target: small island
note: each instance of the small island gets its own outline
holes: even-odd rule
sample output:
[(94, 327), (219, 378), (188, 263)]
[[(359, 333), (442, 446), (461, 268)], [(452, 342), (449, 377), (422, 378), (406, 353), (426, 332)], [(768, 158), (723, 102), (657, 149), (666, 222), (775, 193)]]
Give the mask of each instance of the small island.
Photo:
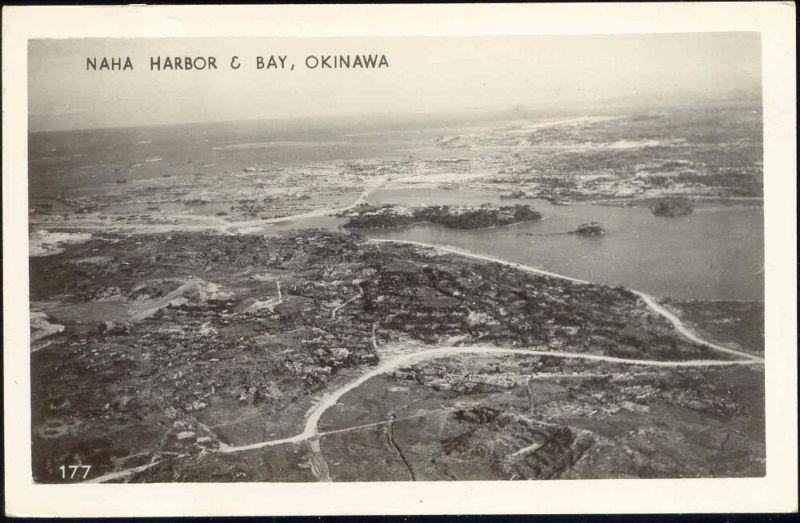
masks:
[(650, 205), (651, 212), (656, 216), (667, 217), (676, 217), (685, 216), (691, 213), (693, 209), (687, 200), (682, 198), (665, 198), (652, 202)]
[(405, 227), (417, 224), (433, 223), (454, 229), (476, 229), (508, 225), (530, 221), (541, 220), (542, 214), (532, 209), (529, 205), (495, 206), (485, 204), (479, 207), (430, 206), (410, 209), (393, 205), (385, 205), (380, 207), (368, 206), (360, 206), (345, 214), (348, 220), (342, 227), (350, 229), (375, 229)]

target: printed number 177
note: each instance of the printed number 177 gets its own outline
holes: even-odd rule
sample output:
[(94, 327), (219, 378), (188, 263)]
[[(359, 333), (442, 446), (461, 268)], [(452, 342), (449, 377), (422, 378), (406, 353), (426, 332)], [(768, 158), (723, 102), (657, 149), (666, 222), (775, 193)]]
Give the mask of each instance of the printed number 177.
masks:
[(83, 469), (84, 471), (81, 479), (86, 479), (88, 475), (92, 465), (70, 465), (68, 466), (62, 465), (58, 468), (61, 471), (62, 479), (66, 479), (68, 470), (70, 471), (69, 475), (69, 479), (74, 479), (79, 469)]

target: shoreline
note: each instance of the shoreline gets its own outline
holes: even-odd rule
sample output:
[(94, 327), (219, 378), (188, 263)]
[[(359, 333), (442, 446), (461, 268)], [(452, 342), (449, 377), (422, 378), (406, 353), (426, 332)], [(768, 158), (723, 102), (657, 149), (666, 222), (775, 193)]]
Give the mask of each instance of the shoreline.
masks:
[[(449, 254), (453, 254), (469, 258), (497, 263), (527, 272), (572, 282), (583, 285), (601, 285), (592, 282), (533, 267), (519, 263), (479, 254), (473, 253), (452, 247), (430, 244), (409, 240), (385, 239), (369, 239), (368, 242), (375, 243), (390, 243), (410, 245), (426, 248)], [(626, 289), (641, 298), (652, 311), (668, 320), (676, 329), (682, 335), (693, 342), (711, 349), (764, 363), (764, 359), (747, 352), (743, 352), (705, 340), (685, 326), (679, 318), (657, 302), (655, 297), (643, 292), (633, 289)]]

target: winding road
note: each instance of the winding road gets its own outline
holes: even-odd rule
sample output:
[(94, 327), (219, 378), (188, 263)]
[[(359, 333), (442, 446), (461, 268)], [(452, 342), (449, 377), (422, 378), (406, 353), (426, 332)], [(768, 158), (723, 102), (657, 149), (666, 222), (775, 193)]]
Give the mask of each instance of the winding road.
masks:
[(366, 185), (356, 200), (349, 205), (338, 208), (326, 207), (313, 210), (306, 213), (262, 220), (245, 221), (233, 223), (225, 228), (227, 232), (246, 234), (250, 234), (260, 232), (263, 226), (278, 224), (310, 218), (321, 217), (348, 211), (366, 202), (367, 197), (373, 192), (378, 190), (387, 180), (388, 176), (376, 177), (376, 178)]
[(363, 289), (359, 288), (359, 292), (355, 295), (343, 303), (337, 306), (332, 310), (331, 317), (332, 321), (336, 319), (336, 313), (341, 309), (351, 303), (357, 299), (361, 298), (364, 294)]
[[(443, 246), (408, 240), (382, 239), (369, 239), (369, 243), (390, 243), (416, 246), (431, 249), (441, 253), (453, 254), (469, 258), (492, 262), (508, 266), (527, 272), (556, 278), (580, 284), (591, 284), (591, 282), (540, 269), (526, 265), (497, 258), (486, 255), (478, 254), (447, 246)], [(652, 311), (668, 320), (681, 335), (693, 342), (717, 351), (763, 363), (763, 358), (706, 340), (690, 330), (678, 317), (656, 301), (655, 297), (640, 291), (627, 289), (640, 297), (643, 301)]]
[(264, 441), (242, 446), (230, 446), (222, 443), (217, 452), (231, 453), (290, 443), (297, 443), (319, 437), (318, 424), (323, 414), (335, 405), (347, 393), (375, 377), (398, 368), (428, 360), (461, 354), (473, 354), (496, 356), (510, 354), (603, 362), (654, 367), (681, 368), (714, 367), (737, 365), (753, 365), (761, 363), (753, 359), (731, 360), (701, 360), (667, 361), (620, 358), (601, 355), (539, 350), (503, 348), (494, 346), (465, 346), (461, 347), (445, 347), (428, 349), (395, 357), (381, 363), (347, 384), (323, 396), (309, 412), (303, 432), (291, 437)]
[[(462, 354), (474, 354), (488, 356), (497, 356), (509, 354), (601, 362), (630, 365), (666, 368), (697, 368), (742, 365), (759, 365), (765, 363), (763, 358), (709, 341), (690, 330), (678, 317), (656, 301), (654, 297), (640, 291), (630, 290), (640, 297), (648, 308), (671, 323), (677, 332), (689, 340), (712, 350), (739, 357), (734, 360), (718, 360), (708, 359), (698, 360), (668, 361), (622, 358), (601, 355), (519, 348), (504, 348), (493, 346), (450, 346), (427, 349), (390, 358), (342, 386), (323, 395), (309, 411), (302, 432), (287, 438), (273, 439), (240, 446), (233, 446), (222, 443), (214, 452), (229, 454), (291, 443), (306, 443), (310, 450), (313, 471), (319, 480), (330, 481), (330, 474), (319, 444), (319, 438), (327, 433), (320, 433), (318, 427), (321, 417), (330, 409), (336, 405), (343, 396), (375, 377), (401, 367), (433, 359)], [(452, 254), (474, 259), (497, 263), (530, 273), (552, 277), (579, 284), (590, 284), (590, 282), (525, 265), (450, 247), (406, 240), (384, 239), (371, 239), (367, 242), (375, 244), (390, 243), (417, 246), (445, 254)], [(125, 477), (154, 466), (156, 462), (147, 465), (107, 474), (90, 481), (99, 482)], [(375, 341), (376, 323), (373, 327), (373, 345)], [(337, 432), (349, 429), (337, 429), (329, 432)], [(337, 308), (331, 313), (334, 318)], [(339, 307), (346, 305), (356, 296)]]
[[(743, 359), (731, 360), (701, 360), (667, 361), (621, 358), (600, 355), (526, 349), (514, 349), (489, 346), (446, 347), (429, 349), (399, 356), (385, 361), (347, 384), (323, 396), (310, 411), (303, 432), (288, 438), (271, 440), (240, 446), (220, 445), (219, 452), (230, 453), (255, 449), (288, 443), (296, 443), (319, 437), (318, 424), (323, 414), (337, 403), (341, 397), (372, 378), (403, 366), (426, 360), (467, 353), (493, 356), (507, 354), (513, 354), (593, 361), (643, 366), (679, 368), (762, 364), (765, 360), (756, 356), (705, 340), (685, 326), (680, 319), (657, 302), (654, 297), (640, 291), (634, 291), (652, 311), (668, 320), (681, 335), (693, 342), (717, 351), (737, 356)], [(370, 243), (390, 243), (410, 245), (431, 249), (438, 252), (498, 263), (528, 272), (569, 281), (580, 284), (590, 284), (590, 282), (566, 276), (521, 264), (453, 248), (413, 241), (386, 239), (371, 239)]]
[(178, 231), (193, 232), (199, 232), (213, 230), (223, 234), (252, 234), (262, 232), (266, 226), (271, 226), (299, 220), (328, 216), (348, 211), (366, 202), (369, 195), (381, 188), (388, 179), (386, 175), (374, 179), (367, 183), (357, 198), (350, 204), (343, 207), (325, 207), (316, 209), (300, 214), (265, 219), (247, 220), (232, 222), (218, 216), (186, 215), (174, 216), (175, 223), (124, 223), (102, 219), (77, 219), (70, 222), (54, 222), (33, 218), (28, 221), (37, 229), (44, 230), (85, 230), (98, 232), (103, 231), (120, 231), (140, 233), (162, 233)]

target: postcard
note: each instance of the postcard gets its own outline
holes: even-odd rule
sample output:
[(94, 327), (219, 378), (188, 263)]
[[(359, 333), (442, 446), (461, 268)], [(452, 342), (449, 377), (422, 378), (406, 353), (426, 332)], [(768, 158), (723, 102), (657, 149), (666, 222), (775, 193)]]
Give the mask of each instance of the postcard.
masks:
[(11, 515), (66, 516), (792, 511), (797, 509), (796, 162), (794, 5), (789, 3), (95, 7), (12, 7), (3, 10), (3, 200), (6, 504)]

